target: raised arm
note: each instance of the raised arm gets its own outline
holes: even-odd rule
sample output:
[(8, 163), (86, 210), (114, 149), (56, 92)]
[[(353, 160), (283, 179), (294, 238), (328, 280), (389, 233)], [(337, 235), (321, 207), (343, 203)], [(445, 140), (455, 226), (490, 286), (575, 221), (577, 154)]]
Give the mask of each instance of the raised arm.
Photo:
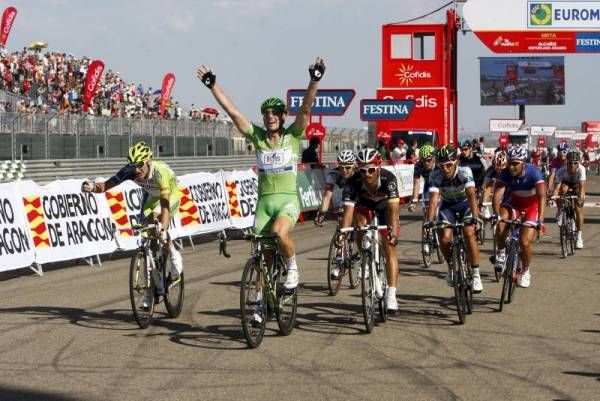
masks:
[(251, 125), (250, 121), (240, 112), (232, 101), (227, 97), (218, 84), (216, 84), (216, 76), (211, 69), (204, 65), (203, 65), (197, 69), (197, 77), (201, 80), (204, 85), (208, 87), (216, 100), (229, 116), (237, 128), (242, 134), (246, 135), (250, 129)]
[(309, 71), (311, 80), (305, 93), (302, 104), (294, 122), (293, 125), (300, 130), (304, 130), (310, 121), (310, 109), (316, 97), (318, 87), (318, 83), (324, 74), (326, 68), (324, 61), (321, 57), (317, 57), (315, 63), (309, 67)]

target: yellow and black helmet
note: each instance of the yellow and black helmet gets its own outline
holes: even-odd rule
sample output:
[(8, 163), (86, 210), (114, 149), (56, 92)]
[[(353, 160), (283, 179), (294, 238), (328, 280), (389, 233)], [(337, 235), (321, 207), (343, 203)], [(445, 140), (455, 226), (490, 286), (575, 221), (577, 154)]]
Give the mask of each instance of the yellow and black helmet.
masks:
[(142, 163), (149, 161), (152, 157), (152, 152), (150, 148), (146, 143), (142, 141), (137, 143), (130, 148), (128, 152), (128, 162), (133, 164)]

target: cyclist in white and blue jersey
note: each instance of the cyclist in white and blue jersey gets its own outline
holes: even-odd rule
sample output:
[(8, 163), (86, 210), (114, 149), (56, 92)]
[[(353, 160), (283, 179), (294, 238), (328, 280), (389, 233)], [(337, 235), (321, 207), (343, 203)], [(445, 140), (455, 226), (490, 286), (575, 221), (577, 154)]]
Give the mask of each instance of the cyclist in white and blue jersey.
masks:
[[(477, 293), (483, 291), (479, 267), (479, 250), (475, 233), (475, 228), (479, 214), (475, 184), (472, 173), (469, 167), (459, 166), (457, 160), (457, 150), (451, 145), (445, 145), (436, 152), (436, 159), (439, 168), (434, 170), (430, 177), (430, 206), (428, 210), (428, 221), (425, 223), (426, 227), (432, 227), (435, 214), (438, 209), (437, 218), (440, 222), (452, 224), (456, 222), (456, 214), (458, 214), (458, 219), (465, 224), (463, 230), (468, 256), (473, 272), (472, 290)], [(453, 286), (453, 279), (452, 274), (453, 270), (450, 246), (453, 238), (453, 229), (445, 228), (439, 231), (440, 244), (448, 265), (448, 271), (447, 282), (448, 286)]]

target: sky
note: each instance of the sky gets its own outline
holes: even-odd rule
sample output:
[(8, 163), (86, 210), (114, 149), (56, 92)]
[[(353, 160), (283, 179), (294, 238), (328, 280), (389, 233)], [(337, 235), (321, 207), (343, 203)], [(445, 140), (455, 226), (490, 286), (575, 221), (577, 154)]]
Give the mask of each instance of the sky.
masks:
[[(187, 110), (192, 103), (199, 107), (216, 106), (211, 94), (195, 77), (196, 68), (204, 63), (213, 69), (223, 90), (250, 120), (260, 120), (259, 106), (265, 98), (273, 96), (284, 97), (288, 88), (306, 88), (309, 78), (307, 68), (318, 55), (325, 59), (327, 70), (320, 84), (321, 89), (355, 89), (356, 97), (343, 117), (323, 117), (325, 126), (361, 128), (367, 125), (359, 119), (359, 99), (374, 98), (377, 88), (381, 86), (381, 25), (424, 15), (444, 4), (447, 0), (202, 0), (193, 1), (145, 0), (112, 1), (27, 0), (11, 2), (19, 11), (7, 45), (9, 51), (20, 49), (32, 41), (47, 41), (51, 50), (103, 60), (107, 70), (119, 71), (124, 80), (159, 88), (165, 72), (173, 72), (177, 80), (172, 96)], [(531, 106), (527, 108), (527, 122), (534, 125), (556, 125), (562, 127), (578, 127), (584, 120), (600, 120), (600, 81), (597, 77), (600, 65), (600, 55), (576, 55), (565, 57), (566, 102), (565, 106)], [(479, 106), (479, 57), (494, 56), (472, 33), (459, 34), (459, 106), (459, 136), (488, 131), (490, 118), (518, 118), (518, 109), (512, 106)], [(438, 23), (445, 21), (445, 12), (441, 11), (423, 21)]]

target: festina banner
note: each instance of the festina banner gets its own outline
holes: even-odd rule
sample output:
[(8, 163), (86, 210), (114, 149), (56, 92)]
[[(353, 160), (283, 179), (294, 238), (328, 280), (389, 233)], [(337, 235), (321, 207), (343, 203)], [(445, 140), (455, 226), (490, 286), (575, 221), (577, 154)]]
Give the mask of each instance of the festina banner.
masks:
[(81, 180), (73, 179), (56, 181), (45, 186), (41, 186), (31, 181), (18, 182), (18, 192), (21, 197), (34, 247), (35, 259), (38, 264), (79, 258), (111, 252), (116, 248), (113, 235), (114, 227), (103, 194), (81, 193)]
[(16, 8), (11, 6), (12, 7), (7, 7), (4, 11), (2, 15), (1, 27), (0, 36), (0, 46), (5, 47), (12, 27), (17, 14)]
[(233, 227), (241, 229), (253, 227), (257, 201), (258, 197), (258, 179), (256, 173), (250, 169), (245, 171), (241, 171), (223, 172), (223, 177), (225, 185), (229, 210), (231, 218), (231, 223)]
[(174, 86), (176, 81), (174, 73), (167, 73), (163, 78), (161, 94), (161, 99), (159, 112), (161, 117), (163, 116), (166, 108), (167, 103), (169, 100)]
[(83, 92), (83, 112), (87, 111), (90, 105), (99, 85), (102, 75), (104, 68), (104, 63), (99, 60), (94, 60), (90, 65), (87, 71)]
[(19, 268), (29, 266), (34, 262), (34, 247), (27, 222), (25, 220), (25, 212), (23, 203), (19, 197), (17, 191), (17, 183), (12, 183), (0, 184), (0, 271), (10, 270)]
[(471, 29), (490, 50), (497, 53), (581, 53), (600, 52), (600, 1), (570, 1), (548, 0), (543, 1), (521, 0), (506, 0), (500, 1), (478, 0), (470, 0), (464, 5), (463, 12), (466, 21)]

